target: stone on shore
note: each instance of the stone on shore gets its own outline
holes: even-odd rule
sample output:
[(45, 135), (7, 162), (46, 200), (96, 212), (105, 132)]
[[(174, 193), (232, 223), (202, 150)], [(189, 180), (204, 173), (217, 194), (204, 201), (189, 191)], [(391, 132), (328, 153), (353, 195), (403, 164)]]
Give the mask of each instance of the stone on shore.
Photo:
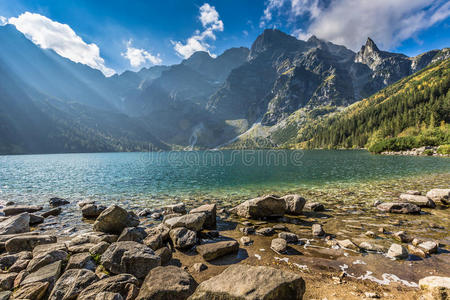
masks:
[(285, 200), (276, 196), (272, 195), (267, 195), (249, 200), (248, 200), (231, 209), (230, 208), (230, 212), (235, 214), (241, 217), (252, 219), (256, 219), (268, 217), (278, 217), (283, 216), (286, 211), (286, 205)]
[(161, 260), (159, 256), (155, 255), (154, 251), (145, 245), (130, 241), (123, 242), (118, 242), (111, 244), (101, 257), (101, 263), (108, 271), (114, 274), (128, 273), (133, 275), (138, 278), (144, 278), (148, 273), (153, 268), (161, 265)]
[(124, 298), (118, 293), (104, 292), (100, 292), (102, 293), (97, 294), (95, 298), (95, 300), (124, 300)]
[(124, 228), (129, 227), (135, 227), (139, 225), (139, 220), (137, 216), (133, 213), (129, 213), (124, 209), (116, 205), (111, 205), (98, 216), (94, 224), (93, 229), (97, 231), (113, 234), (121, 234)]
[(239, 249), (239, 245), (237, 241), (231, 240), (233, 241), (224, 241), (200, 245), (196, 247), (197, 252), (207, 261), (210, 261), (226, 255), (229, 254), (237, 252)]
[(144, 228), (140, 227), (126, 227), (122, 232), (118, 238), (117, 240), (118, 242), (123, 241), (133, 241), (141, 243), (147, 236), (147, 234)]
[(248, 246), (252, 244), (253, 244), (253, 240), (249, 237), (248, 236), (245, 236), (241, 237), (239, 241), (240, 241), (240, 244), (244, 246)]
[(93, 259), (90, 253), (86, 252), (82, 253), (78, 253), (70, 256), (70, 258), (67, 264), (66, 270), (73, 269), (85, 269), (93, 271), (95, 271), (96, 267), (95, 261)]
[(229, 267), (220, 274), (205, 281), (200, 284), (194, 293), (189, 299), (192, 300), (208, 300), (212, 299), (231, 300), (239, 299), (254, 300), (261, 299), (268, 300), (291, 299), (302, 299), (305, 291), (305, 282), (299, 275), (285, 271), (269, 267), (261, 266), (256, 267), (247, 265), (237, 264)]
[(0, 291), (0, 300), (8, 300), (10, 297), (12, 293), (11, 291)]
[(420, 213), (421, 209), (416, 205), (411, 203), (403, 202), (390, 202), (388, 203), (383, 203), (377, 206), (377, 209), (383, 212), (393, 213), (404, 214), (416, 214)]
[(21, 286), (15, 291), (13, 293), (10, 299), (29, 299), (38, 300), (43, 299), (46, 293), (49, 286), (49, 282), (34, 282), (36, 283), (32, 283)]
[(23, 251), (33, 251), (34, 247), (40, 245), (47, 244), (56, 243), (56, 237), (48, 235), (31, 235), (27, 236), (20, 236), (9, 239), (5, 244), (5, 248), (7, 252), (13, 253), (17, 253)]
[(183, 227), (178, 227), (174, 229), (172, 229), (169, 233), (170, 237), (176, 249), (185, 249), (189, 248), (193, 246), (197, 243), (197, 236), (196, 232)]
[(194, 293), (197, 284), (190, 274), (183, 270), (175, 266), (168, 266), (166, 267), (157, 267), (151, 270), (146, 277), (143, 283), (137, 298), (136, 300), (176, 299), (183, 300), (187, 298)]
[(254, 232), (258, 235), (266, 236), (270, 236), (274, 234), (275, 232), (273, 228), (271, 227), (266, 227), (258, 229)]
[(426, 254), (430, 255), (431, 254), (437, 253), (438, 249), (438, 244), (432, 241), (425, 241), (425, 242), (418, 244), (418, 246), (417, 247), (423, 250)]
[(87, 203), (81, 206), (81, 208), (82, 216), (87, 219), (94, 219), (98, 217), (106, 208), (106, 207), (101, 205), (97, 206), (96, 204), (91, 203)]
[(163, 207), (164, 215), (173, 214), (186, 214), (186, 208), (184, 203), (179, 203), (171, 205), (170, 205)]
[(205, 204), (190, 211), (190, 214), (195, 213), (204, 213), (206, 218), (203, 225), (205, 229), (212, 229), (216, 227), (216, 213), (217, 207), (216, 209), (216, 204)]
[(11, 272), (9, 273), (0, 273), (0, 291), (13, 289), (15, 277), (19, 274)]
[(42, 282), (48, 282), (49, 284), (49, 290), (51, 290), (58, 279), (61, 273), (62, 261), (57, 261), (53, 263), (52, 263), (41, 268), (34, 272), (27, 275), (20, 285), (26, 285), (31, 283)]
[(425, 299), (431, 299), (442, 300), (449, 299), (450, 295), (450, 277), (433, 276), (429, 276), (419, 280), (419, 287), (423, 290), (429, 293)]
[(395, 239), (403, 243), (408, 243), (412, 241), (413, 239), (404, 231), (400, 231), (395, 233), (394, 232), (393, 236)]
[(46, 253), (43, 253), (39, 255), (34, 255), (33, 259), (29, 262), (27, 268), (26, 267), (27, 272), (31, 273), (36, 271), (45, 266), (58, 261), (67, 261), (68, 257), (68, 253), (62, 250), (53, 250)]
[(408, 250), (410, 254), (415, 255), (419, 257), (424, 258), (427, 256), (425, 252), (421, 249), (417, 247), (412, 245), (408, 245)]
[(207, 265), (206, 265), (203, 263), (195, 263), (195, 264), (191, 266), (191, 269), (195, 272), (199, 273), (207, 269), (208, 269)]
[(162, 247), (155, 251), (155, 255), (159, 256), (161, 260), (161, 265), (165, 265), (169, 263), (169, 262), (172, 258), (172, 251), (167, 247)]
[(204, 213), (192, 213), (184, 215), (177, 217), (171, 218), (164, 221), (164, 224), (171, 228), (171, 229), (179, 227), (184, 227), (191, 230), (195, 231), (199, 231), (202, 229), (206, 219), (206, 214)]
[(0, 235), (6, 235), (22, 233), (29, 232), (30, 217), (29, 213), (25, 212), (15, 216), (10, 217), (4, 221), (0, 222)]
[(392, 244), (388, 251), (387, 256), (391, 258), (400, 259), (404, 259), (408, 258), (408, 252), (406, 248), (398, 244), (394, 244), (396, 243)]
[(162, 247), (163, 243), (162, 235), (159, 233), (155, 233), (157, 234), (150, 235), (145, 238), (143, 242), (143, 244), (144, 244), (149, 247), (153, 250), (157, 250)]
[(293, 194), (291, 195), (287, 195), (282, 197), (282, 199), (284, 199), (286, 206), (286, 213), (292, 215), (298, 215), (302, 214), (303, 209), (306, 203), (306, 199), (297, 194)]
[(402, 200), (416, 205), (420, 207), (431, 208), (435, 208), (436, 206), (435, 202), (427, 197), (426, 196), (416, 195), (406, 194), (402, 194), (398, 197)]
[(276, 238), (271, 241), (271, 249), (276, 252), (279, 253), (285, 253), (287, 249), (287, 244), (286, 240), (280, 238)]
[(307, 202), (304, 207), (304, 209), (309, 211), (316, 212), (323, 211), (325, 210), (324, 205), (318, 202)]
[(33, 214), (29, 214), (30, 218), (30, 223), (29, 221), (30, 226), (32, 226), (40, 224), (44, 222), (45, 221), (45, 217), (44, 217), (40, 215)]
[(321, 236), (325, 235), (325, 233), (323, 229), (321, 224), (313, 224), (312, 227), (312, 235), (315, 236)]
[(288, 232), (280, 232), (278, 235), (278, 237), (283, 239), (287, 241), (287, 243), (297, 243), (298, 239), (298, 236), (296, 234)]
[(99, 279), (95, 274), (95, 273), (89, 270), (83, 269), (70, 269), (63, 273), (56, 283), (49, 297), (49, 300), (57, 300), (76, 299), (82, 290), (89, 286), (93, 283)]
[(23, 213), (33, 213), (42, 210), (42, 206), (30, 206), (22, 205), (18, 205), (16, 206), (8, 206), (4, 208), (3, 207), (3, 212), (5, 215), (6, 216), (10, 216), (17, 215)]
[(68, 204), (70, 204), (70, 202), (65, 199), (57, 197), (54, 197), (49, 200), (49, 205), (52, 207), (56, 207)]
[(336, 241), (338, 245), (342, 248), (349, 249), (357, 251), (359, 250), (359, 246), (358, 246), (349, 239), (344, 239), (346, 240), (338, 240)]
[(138, 293), (138, 289), (137, 287), (139, 283), (137, 279), (133, 276), (129, 274), (122, 274), (114, 276), (105, 278), (94, 283), (83, 289), (76, 300), (95, 300), (97, 295), (103, 292), (115, 293), (119, 293), (124, 299), (135, 299)]
[(110, 245), (111, 244), (104, 241), (93, 246), (89, 249), (89, 253), (94, 256), (102, 255), (107, 249)]
[(443, 204), (444, 205), (450, 204), (450, 189), (433, 189), (428, 192), (427, 192), (426, 196), (432, 200), (436, 202), (439, 202)]
[(404, 193), (406, 194), (413, 195), (421, 195), (421, 192), (416, 190), (408, 190)]
[(55, 216), (59, 215), (62, 211), (61, 207), (58, 207), (54, 208), (41, 214), (42, 217), (46, 218), (50, 216)]

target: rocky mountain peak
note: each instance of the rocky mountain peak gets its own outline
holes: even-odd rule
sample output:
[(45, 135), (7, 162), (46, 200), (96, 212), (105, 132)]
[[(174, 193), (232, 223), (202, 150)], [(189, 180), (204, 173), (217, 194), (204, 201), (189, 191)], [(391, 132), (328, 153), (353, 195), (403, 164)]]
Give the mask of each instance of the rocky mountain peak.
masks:
[(378, 48), (374, 41), (369, 37), (368, 36), (366, 43), (361, 47), (360, 51), (356, 54), (355, 58), (355, 62), (365, 64), (371, 68), (372, 70), (381, 63), (382, 59), (382, 53)]
[(257, 55), (270, 49), (274, 49), (278, 48), (280, 49), (289, 50), (293, 48), (298, 47), (304, 43), (304, 41), (300, 41), (296, 39), (296, 38), (281, 31), (276, 29), (265, 29), (263, 33), (257, 37), (251, 48), (249, 57), (254, 59)]
[(365, 50), (374, 52), (378, 52), (380, 51), (374, 41), (369, 37), (368, 37), (364, 47), (365, 49)]

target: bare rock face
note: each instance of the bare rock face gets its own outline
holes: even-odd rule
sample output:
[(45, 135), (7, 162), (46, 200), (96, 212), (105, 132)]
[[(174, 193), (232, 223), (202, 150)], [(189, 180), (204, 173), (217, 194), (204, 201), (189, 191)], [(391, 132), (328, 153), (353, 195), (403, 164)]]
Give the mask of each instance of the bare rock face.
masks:
[(0, 235), (15, 234), (27, 232), (29, 232), (30, 217), (29, 213), (25, 212), (18, 215), (8, 218), (0, 223)]
[(129, 274), (121, 274), (114, 276), (105, 278), (94, 283), (82, 290), (77, 299), (80, 300), (96, 300), (97, 295), (103, 292), (114, 293), (118, 293), (125, 299), (133, 299), (137, 296), (138, 292), (138, 288), (137, 287), (139, 283), (137, 279), (133, 276)]
[(159, 256), (155, 255), (154, 251), (145, 245), (131, 241), (126, 241), (124, 242), (118, 242), (111, 244), (103, 254), (101, 260), (102, 265), (110, 272), (114, 274), (119, 274), (124, 273), (131, 274), (138, 278), (144, 278), (151, 269), (161, 265), (161, 260)]
[(135, 227), (139, 224), (139, 220), (137, 216), (133, 213), (129, 213), (124, 209), (116, 205), (112, 205), (102, 212), (97, 218), (95, 222), (93, 227), (94, 231), (98, 231), (113, 234), (121, 234), (124, 228), (129, 227)]
[(75, 299), (79, 295), (81, 291), (92, 284), (98, 280), (98, 278), (95, 273), (89, 270), (83, 269), (72, 269), (66, 271), (58, 280), (55, 285), (49, 297), (49, 300), (56, 300)]
[(269, 267), (261, 266), (256, 267), (247, 265), (237, 264), (229, 267), (220, 274), (205, 281), (200, 284), (194, 293), (189, 299), (194, 300), (200, 300), (219, 299), (228, 300), (241, 299), (252, 300), (263, 299), (268, 300), (291, 299), (302, 299), (305, 291), (305, 283), (303, 279), (296, 274)]
[(409, 203), (403, 202), (392, 202), (390, 203), (384, 203), (377, 205), (377, 209), (381, 211), (390, 213), (407, 214), (416, 214), (420, 213), (421, 209), (417, 205)]
[(175, 266), (169, 266), (165, 267), (158, 267), (151, 270), (146, 277), (140, 290), (137, 300), (152, 300), (175, 299), (184, 300), (194, 293), (197, 284), (190, 274), (183, 270)]
[(268, 195), (256, 198), (244, 202), (229, 211), (241, 217), (253, 219), (257, 219), (267, 217), (278, 217), (283, 216), (286, 211), (286, 204), (285, 200), (276, 196), (272, 195)]
[(303, 207), (304, 207), (306, 203), (306, 199), (296, 194), (292, 194), (294, 195), (287, 195), (283, 197), (281, 197), (285, 200), (286, 204), (286, 213), (289, 214), (294, 215), (298, 215), (302, 213)]
[(216, 204), (207, 204), (196, 208), (190, 211), (190, 213), (204, 213), (206, 217), (205, 221), (203, 225), (205, 229), (211, 229), (215, 228), (216, 224), (216, 213), (217, 207), (216, 209)]
[(207, 261), (210, 261), (216, 259), (225, 255), (237, 252), (239, 249), (239, 245), (237, 241), (220, 241), (222, 242), (211, 243), (200, 245), (196, 247), (197, 252)]
[(428, 192), (427, 192), (426, 196), (432, 200), (436, 202), (439, 202), (443, 204), (444, 205), (450, 204), (450, 189), (433, 189)]
[(416, 205), (420, 207), (433, 208), (437, 207), (436, 206), (435, 202), (427, 197), (426, 196), (416, 195), (406, 194), (402, 194), (398, 197), (402, 200)]

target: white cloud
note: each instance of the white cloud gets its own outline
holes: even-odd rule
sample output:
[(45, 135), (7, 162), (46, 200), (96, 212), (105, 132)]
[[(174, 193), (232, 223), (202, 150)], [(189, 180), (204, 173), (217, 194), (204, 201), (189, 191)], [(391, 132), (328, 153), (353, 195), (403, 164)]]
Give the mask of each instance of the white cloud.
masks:
[[(391, 49), (397, 46), (403, 41), (413, 37), (422, 30), (428, 28), (450, 16), (450, 2), (443, 0), (439, 0), (432, 2), (428, 0), (337, 0), (333, 1), (327, 6), (317, 0), (269, 0), (261, 20), (263, 24), (273, 23), (275, 14), (287, 18), (292, 26), (292, 33), (300, 39), (304, 39), (314, 34), (320, 38), (344, 45), (357, 51), (369, 36), (382, 48)], [(305, 25), (300, 28), (295, 26), (301, 19)]]
[(43, 49), (52, 49), (58, 54), (75, 62), (85, 64), (101, 71), (107, 76), (115, 74), (114, 70), (105, 66), (104, 60), (100, 55), (99, 47), (95, 43), (88, 44), (79, 36), (66, 24), (59, 23), (39, 14), (26, 12), (17, 17), (8, 18), (8, 23), (15, 25), (18, 30)]
[(162, 60), (159, 53), (155, 56), (150, 53), (144, 49), (140, 49), (132, 47), (132, 40), (127, 41), (127, 51), (123, 53), (121, 53), (121, 55), (129, 60), (131, 66), (135, 68), (137, 68), (143, 65), (147, 62), (149, 62), (154, 65), (162, 64)]
[(199, 51), (204, 51), (209, 52), (211, 56), (215, 57), (215, 55), (210, 53), (209, 50), (211, 46), (206, 40), (215, 40), (216, 38), (215, 32), (222, 32), (224, 29), (224, 25), (219, 15), (214, 6), (210, 6), (207, 2), (199, 8), (200, 14), (199, 19), (203, 27), (203, 31), (197, 30), (196, 31), (193, 36), (189, 37), (185, 43), (178, 41), (171, 41), (177, 54), (182, 57), (186, 59), (190, 57), (194, 52)]
[(0, 26), (3, 26), (7, 24), (8, 22), (6, 17), (2, 16), (0, 16)]

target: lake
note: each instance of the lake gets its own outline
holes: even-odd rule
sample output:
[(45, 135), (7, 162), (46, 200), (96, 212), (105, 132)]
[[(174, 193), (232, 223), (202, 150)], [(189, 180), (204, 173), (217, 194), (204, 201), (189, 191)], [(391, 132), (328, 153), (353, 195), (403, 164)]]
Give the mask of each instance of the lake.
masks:
[(281, 193), (302, 188), (319, 188), (329, 186), (342, 186), (373, 181), (395, 179), (426, 174), (450, 173), (450, 160), (446, 158), (372, 155), (365, 151), (299, 150), (228, 150), (226, 151), (186, 151), (172, 152), (126, 153), (66, 154), (0, 156), (0, 200), (10, 200), (20, 203), (47, 203), (49, 197), (56, 196), (72, 199), (81, 199), (90, 198), (105, 202), (116, 200), (132, 203), (144, 203), (154, 205), (177, 199), (192, 198), (241, 198), (252, 197), (268, 192)]

